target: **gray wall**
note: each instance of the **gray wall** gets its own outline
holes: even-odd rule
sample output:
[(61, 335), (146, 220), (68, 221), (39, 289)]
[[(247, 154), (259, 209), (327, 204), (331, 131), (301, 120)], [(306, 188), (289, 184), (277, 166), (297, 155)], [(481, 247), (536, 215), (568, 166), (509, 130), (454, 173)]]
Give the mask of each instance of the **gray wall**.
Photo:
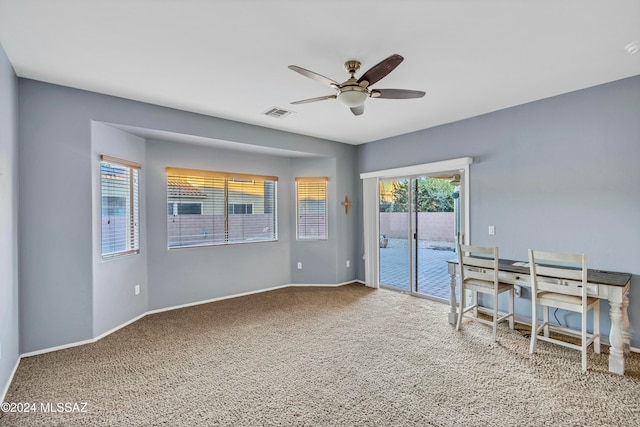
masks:
[(0, 213), (0, 344), (1, 348), (0, 363), (0, 402), (3, 398), (5, 389), (8, 385), (9, 378), (19, 358), (19, 319), (18, 252), (18, 171), (17, 166), (18, 134), (17, 127), (18, 83), (14, 72), (1, 45), (0, 47), (0, 204), (1, 208)]
[[(147, 251), (146, 239), (147, 221), (143, 220), (139, 222), (140, 254), (113, 258), (103, 260), (101, 254), (101, 192), (100, 155), (107, 155), (145, 165), (145, 140), (102, 123), (91, 122), (92, 168), (91, 178), (92, 184), (92, 210), (93, 284), (92, 288), (93, 306), (93, 336), (99, 336), (146, 312), (148, 303), (147, 268)], [(145, 167), (139, 173), (139, 217), (144, 220), (146, 214)], [(136, 296), (134, 291), (135, 285), (140, 285), (140, 294)]]
[[(295, 241), (295, 218), (292, 219), (292, 282), (296, 284), (312, 284), (316, 283), (329, 284), (345, 283), (356, 278), (357, 266), (356, 258), (359, 248), (356, 237), (362, 220), (356, 209), (360, 183), (355, 172), (355, 146), (342, 145), (339, 149), (343, 152), (334, 158), (295, 159), (292, 166), (294, 176), (328, 176), (328, 207), (330, 214), (328, 224), (328, 240), (323, 242)], [(343, 205), (346, 195), (353, 203), (347, 215)], [(297, 262), (302, 262), (303, 270), (297, 270)], [(350, 267), (346, 266), (346, 261), (350, 261)], [(295, 194), (295, 186), (291, 189)]]
[[(294, 218), (291, 192), (286, 189), (291, 180), (289, 158), (251, 154), (178, 143), (158, 141), (149, 141), (147, 147), (146, 171), (148, 200), (147, 211), (149, 260), (148, 264), (149, 288), (149, 309), (156, 309), (258, 290), (290, 283), (290, 223)], [(188, 168), (202, 170), (225, 171), (260, 175), (279, 176), (277, 197), (278, 241), (167, 250), (167, 210), (166, 167)]]
[[(528, 248), (552, 251), (586, 252), (590, 268), (632, 273), (630, 314), (632, 345), (640, 348), (640, 291), (637, 243), (640, 239), (640, 180), (638, 176), (640, 157), (640, 76), (551, 98), (442, 126), (364, 145), (359, 147), (359, 171), (366, 172), (469, 156), (474, 159), (470, 169), (470, 187), (471, 243), (479, 245), (499, 245), (501, 258), (526, 259)], [(520, 315), (530, 317), (530, 301), (527, 296), (517, 300), (516, 309)], [(603, 329), (608, 332), (609, 328), (607, 303), (603, 303)], [(488, 236), (487, 225), (496, 225), (496, 236)], [(560, 319), (574, 325), (576, 320), (571, 314)]]
[[(20, 350), (25, 353), (90, 339), (121, 324), (141, 312), (268, 288), (292, 282), (291, 252), (293, 225), (293, 173), (301, 159), (233, 151), (166, 141), (145, 141), (143, 150), (135, 137), (115, 134), (99, 126), (103, 134), (112, 133), (111, 138), (102, 138), (93, 123), (122, 125), (300, 152), (313, 157), (333, 159), (334, 167), (322, 175), (335, 175), (335, 188), (350, 192), (357, 188), (356, 147), (328, 141), (29, 80), (19, 78), (19, 214), (21, 311)], [(200, 169), (237, 169), (241, 172), (278, 175), (282, 181), (279, 185), (279, 242), (169, 251), (166, 247), (166, 166)], [(146, 238), (141, 241), (141, 257), (103, 262), (96, 260), (96, 161), (98, 152), (110, 147), (126, 156), (145, 156), (141, 178), (146, 196), (146, 215), (140, 220), (146, 224)], [(337, 257), (355, 259), (354, 237), (357, 229), (355, 215), (340, 216), (337, 204), (330, 208), (330, 222), (337, 229), (328, 247), (320, 251), (337, 254), (323, 266), (331, 272), (319, 282), (311, 268), (296, 278), (296, 283), (339, 283), (355, 279), (354, 269), (345, 269)], [(132, 289), (138, 280), (142, 286), (141, 296), (135, 296)], [(141, 268), (145, 255), (147, 284)], [(308, 250), (314, 252), (313, 246), (325, 243), (309, 243)]]

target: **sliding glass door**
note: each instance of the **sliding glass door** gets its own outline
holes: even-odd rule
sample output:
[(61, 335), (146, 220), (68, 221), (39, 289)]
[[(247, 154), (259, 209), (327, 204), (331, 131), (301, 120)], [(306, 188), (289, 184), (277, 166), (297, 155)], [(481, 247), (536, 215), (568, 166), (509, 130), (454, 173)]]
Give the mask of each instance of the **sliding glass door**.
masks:
[(409, 199), (411, 194), (410, 189), (410, 179), (396, 179), (379, 181), (380, 239), (380, 285), (409, 292), (411, 288), (412, 282), (410, 275), (411, 265), (412, 242), (410, 238), (411, 216)]
[(379, 180), (379, 220), (380, 238), (379, 261), (379, 281), (381, 286), (397, 290), (445, 301), (449, 301), (450, 283), (447, 271), (447, 260), (454, 259), (456, 243), (461, 238), (464, 230), (461, 197), (462, 185), (459, 173), (447, 172), (428, 175)]
[(447, 268), (447, 261), (456, 257), (456, 242), (461, 233), (459, 228), (460, 220), (459, 191), (459, 177), (446, 174), (435, 176), (423, 176), (414, 180), (415, 234), (415, 271), (416, 293), (448, 301), (450, 296), (450, 278)]

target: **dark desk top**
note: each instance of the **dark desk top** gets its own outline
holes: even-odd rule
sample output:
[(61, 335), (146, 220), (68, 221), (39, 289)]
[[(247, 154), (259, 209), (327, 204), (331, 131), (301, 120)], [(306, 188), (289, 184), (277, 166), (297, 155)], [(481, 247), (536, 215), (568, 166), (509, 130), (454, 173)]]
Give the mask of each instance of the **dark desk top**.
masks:
[[(587, 279), (589, 283), (624, 287), (631, 281), (631, 274), (629, 273), (606, 271), (589, 269), (587, 271)], [(513, 265), (515, 263), (520, 263), (524, 261), (518, 261), (503, 259), (499, 259), (499, 270), (518, 274), (529, 275), (530, 271), (529, 267)], [(446, 262), (457, 264), (459, 260), (453, 259)]]

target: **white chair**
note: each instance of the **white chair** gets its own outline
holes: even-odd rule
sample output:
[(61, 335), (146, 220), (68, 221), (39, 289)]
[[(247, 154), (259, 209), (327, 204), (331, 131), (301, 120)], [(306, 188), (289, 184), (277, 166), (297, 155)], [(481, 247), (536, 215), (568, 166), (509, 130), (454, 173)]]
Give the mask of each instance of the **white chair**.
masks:
[[(600, 353), (600, 303), (599, 299), (587, 296), (587, 277), (586, 254), (565, 254), (536, 251), (529, 249), (530, 272), (532, 289), (532, 330), (530, 348), (530, 354), (534, 353), (537, 339), (582, 351), (582, 372), (587, 371), (587, 348), (593, 342), (595, 353)], [(581, 313), (581, 341), (580, 345), (549, 337), (549, 307), (557, 308)], [(593, 334), (587, 334), (587, 314), (589, 310), (593, 310)], [(543, 323), (538, 326), (538, 304), (543, 307)], [(566, 328), (556, 327), (553, 331), (557, 330), (568, 335), (576, 332)], [(539, 336), (542, 330), (544, 335)]]
[[(483, 247), (458, 244), (457, 248), (458, 254), (458, 262), (460, 270), (460, 296), (461, 300), (458, 315), (456, 330), (460, 330), (463, 317), (485, 324), (493, 326), (493, 340), (496, 341), (497, 329), (497, 324), (508, 319), (510, 329), (514, 329), (514, 285), (499, 282), (498, 273), (499, 273), (498, 264), (499, 260), (497, 247)], [(493, 295), (493, 319), (489, 321), (478, 317), (477, 292)], [(498, 295), (507, 291), (509, 295), (509, 313), (499, 317), (498, 308)], [(465, 307), (466, 291), (473, 291), (472, 305)], [(468, 311), (473, 310), (473, 316), (465, 315)]]

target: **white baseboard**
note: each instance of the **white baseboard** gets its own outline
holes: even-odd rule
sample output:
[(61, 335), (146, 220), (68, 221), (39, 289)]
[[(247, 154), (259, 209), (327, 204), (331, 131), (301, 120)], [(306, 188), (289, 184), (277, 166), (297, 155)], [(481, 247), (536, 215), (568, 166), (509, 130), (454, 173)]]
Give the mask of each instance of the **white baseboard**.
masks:
[(353, 283), (357, 283), (364, 284), (364, 282), (357, 280), (352, 280), (350, 281), (341, 283), (333, 284), (292, 284), (286, 286), (288, 287), (338, 287)]
[(97, 336), (90, 340), (92, 343), (97, 341), (117, 331), (118, 330), (123, 328), (141, 319), (146, 316), (149, 312), (144, 312), (146, 313), (141, 314), (118, 326)]
[(115, 332), (120, 329), (129, 325), (139, 320), (147, 315), (149, 313), (144, 313), (120, 325), (93, 338), (77, 342), (62, 345), (43, 349), (21, 354), (21, 358), (34, 356), (51, 352), (97, 342), (99, 340)]
[(209, 303), (250, 295), (260, 293), (271, 291), (291, 286), (293, 285), (281, 285), (274, 287), (230, 295), (189, 303), (168, 307), (147, 311), (144, 315), (161, 313), (178, 309), (186, 308)]
[(21, 356), (19, 356), (13, 369), (4, 388), (4, 389), (0, 395), (0, 402), (5, 402), (5, 398), (9, 388), (12, 382), (21, 360)]
[(81, 341), (38, 350), (22, 354), (18, 360), (14, 373), (18, 365), (21, 358), (34, 356), (87, 344), (94, 343), (103, 338), (139, 320), (148, 315), (200, 305), (218, 301), (256, 294), (289, 287), (337, 287), (356, 282), (364, 283), (358, 280), (349, 281), (337, 284), (291, 284), (276, 286), (274, 287), (225, 296), (168, 307), (158, 309), (150, 310), (93, 338)]

